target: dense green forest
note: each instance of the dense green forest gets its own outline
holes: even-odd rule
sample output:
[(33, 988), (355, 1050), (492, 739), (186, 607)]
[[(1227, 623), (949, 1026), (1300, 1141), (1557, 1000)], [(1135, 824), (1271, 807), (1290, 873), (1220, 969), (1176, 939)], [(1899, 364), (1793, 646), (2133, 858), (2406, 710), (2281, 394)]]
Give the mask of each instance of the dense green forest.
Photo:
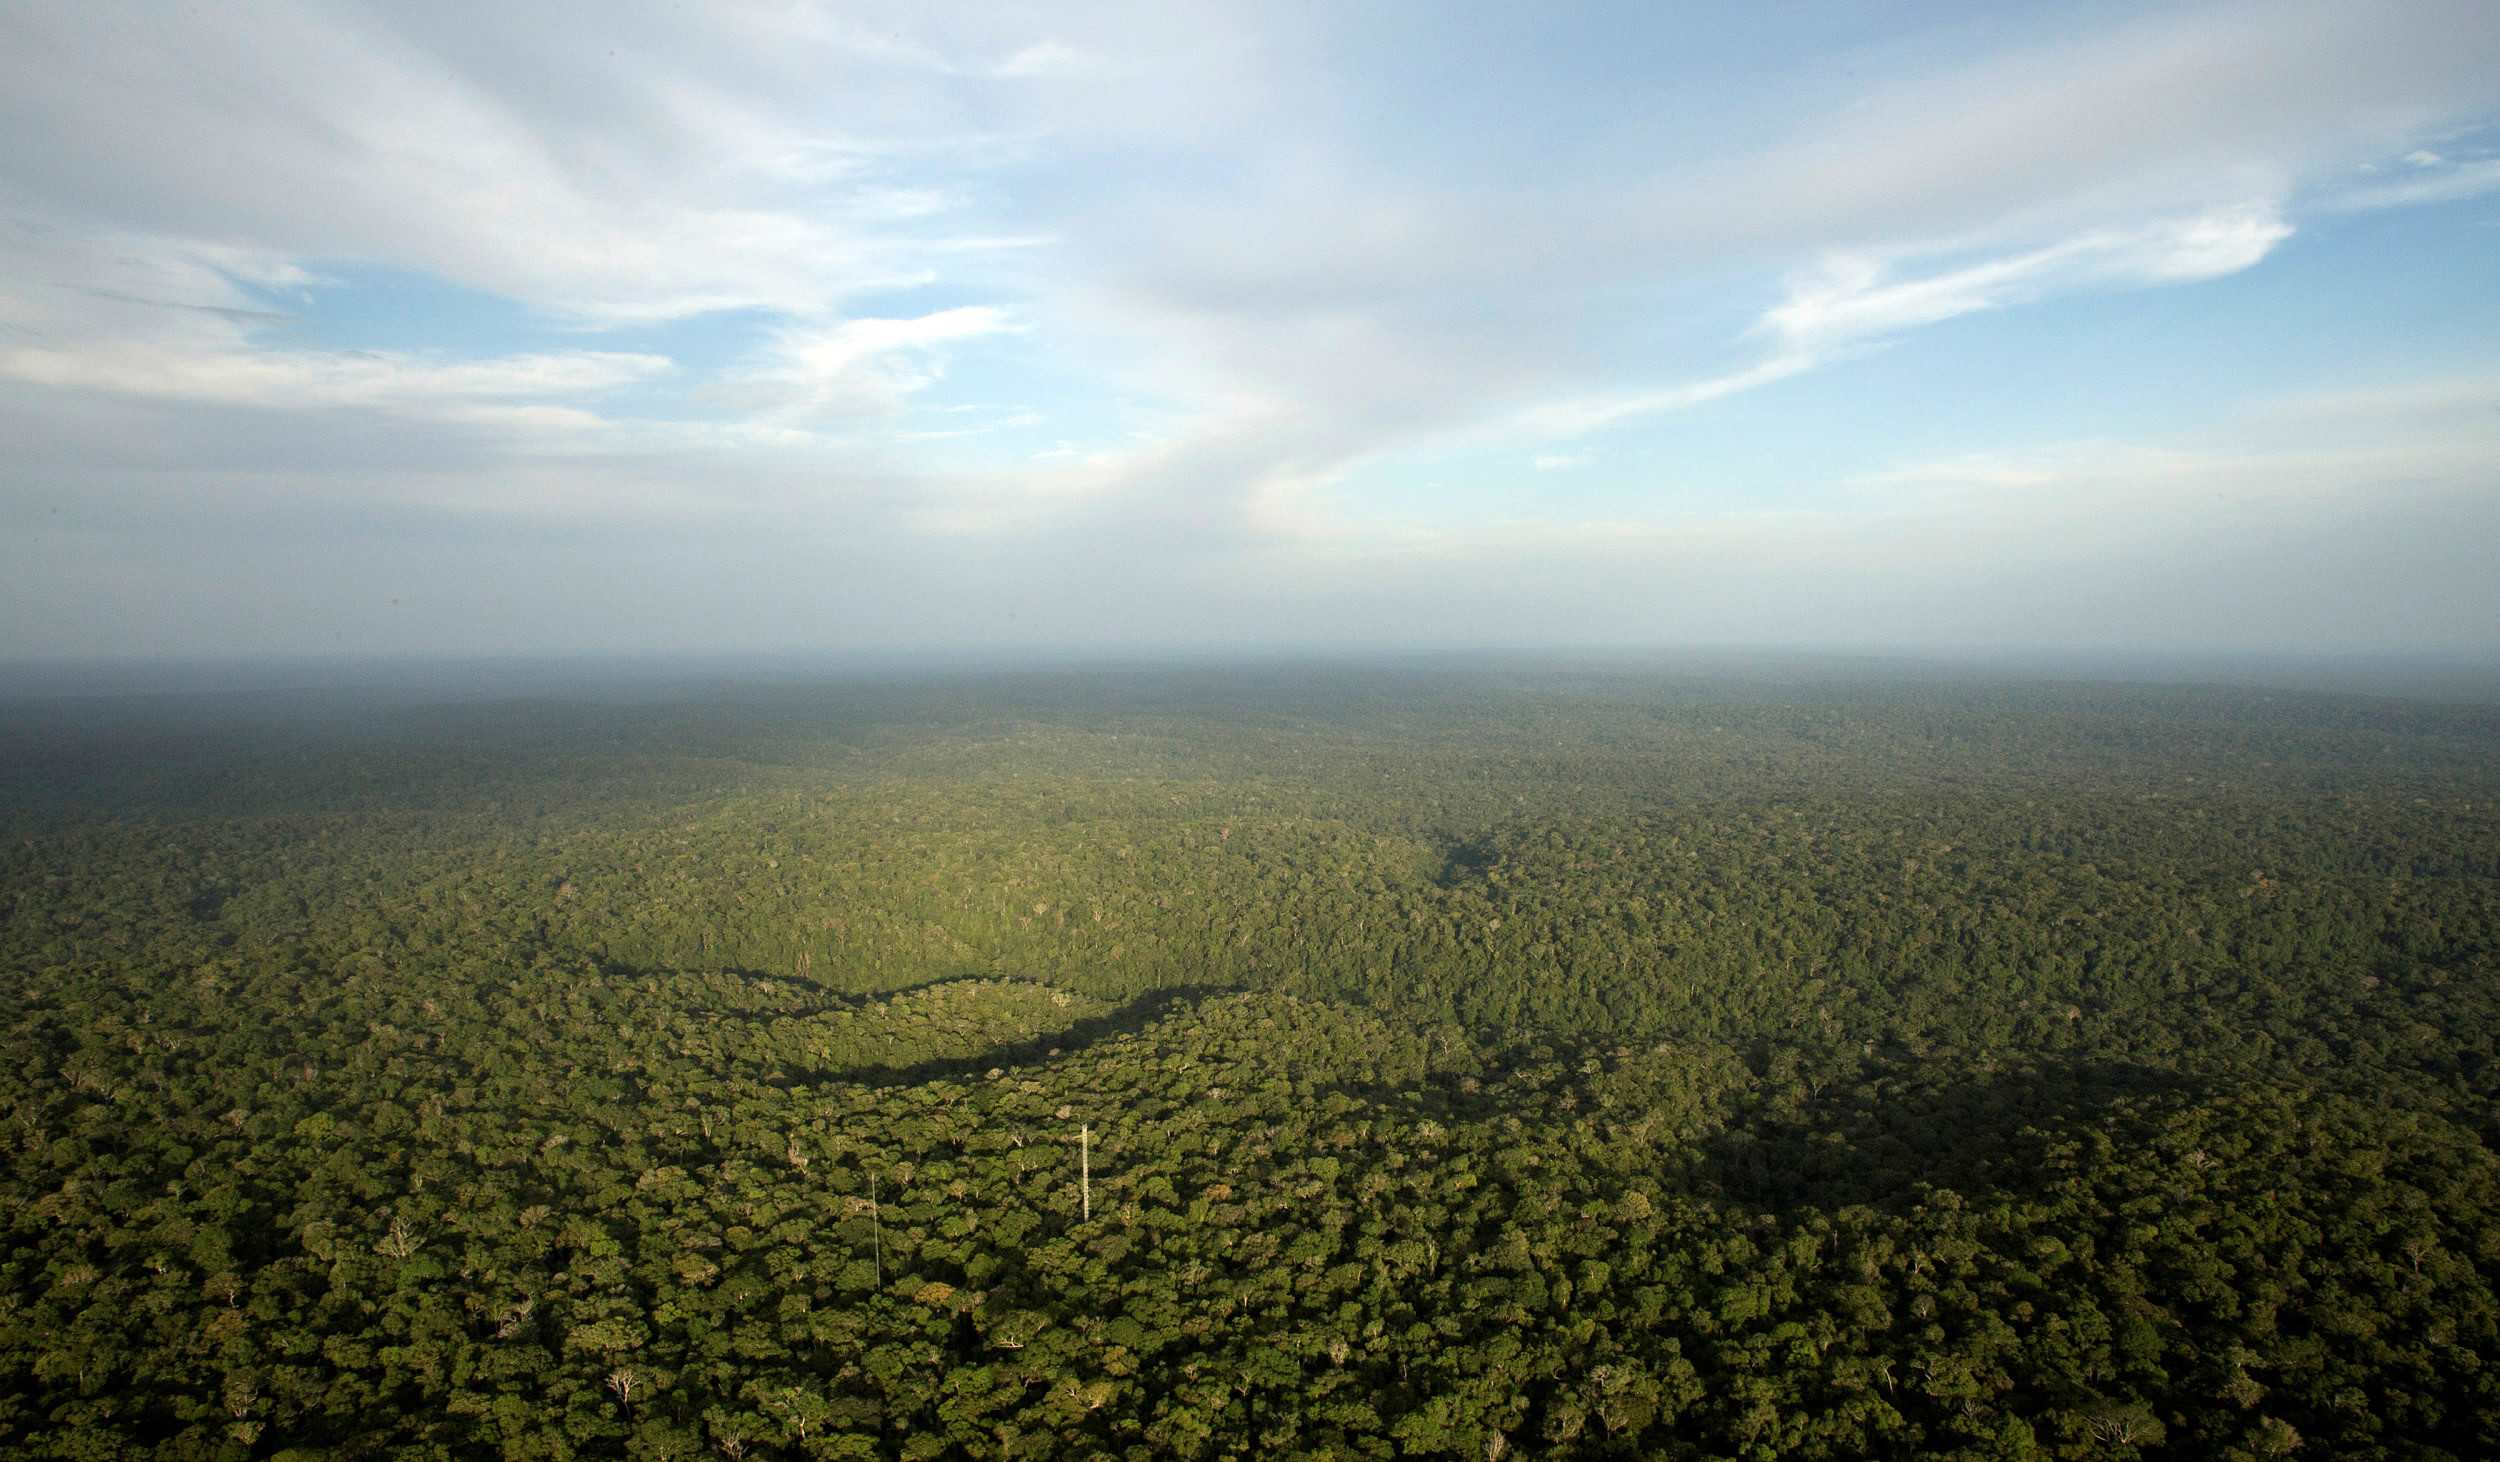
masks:
[(2500, 1435), (2500, 710), (2276, 690), (2030, 682), (1818, 668), (1348, 666), (749, 682), (460, 702), (404, 693), (48, 698), (0, 709), (0, 1265), (0, 1450), (41, 1457), (847, 1457), (2488, 1458)]

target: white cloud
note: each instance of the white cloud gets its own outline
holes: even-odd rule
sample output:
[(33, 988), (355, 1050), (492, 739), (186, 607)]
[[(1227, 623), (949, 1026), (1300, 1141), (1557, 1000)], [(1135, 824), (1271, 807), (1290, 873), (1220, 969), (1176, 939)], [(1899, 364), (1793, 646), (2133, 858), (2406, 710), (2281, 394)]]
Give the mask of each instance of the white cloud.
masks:
[(2440, 376), (2387, 383), (2347, 385), (2279, 394), (2250, 405), (2244, 414), (2272, 434), (2306, 430), (2341, 430), (2353, 424), (2374, 425), (2391, 431), (2400, 427), (2445, 429), (2474, 425), (2500, 432), (2500, 373)]
[[(1741, 151), (1705, 150), (1598, 177), (1484, 170), (1448, 187), (1366, 169), (1359, 149), (1291, 130), (1224, 171), (1224, 187), (1197, 197), (1184, 186), (1072, 218), (1070, 260), (1095, 272), (1092, 318), (1143, 342), (1136, 378), (1207, 399), (1283, 401), (1366, 424), (1365, 451), (1458, 434), (1577, 436), (1637, 417), (1698, 407), (1864, 351), (1913, 328), (2074, 291), (2196, 282), (2255, 266), (2292, 232), (2303, 187), (2500, 103), (2500, 10), (2449, 0), (2397, 9), (2327, 0), (2182, 9), (1984, 55), (1913, 64), (1739, 132), (1772, 139)], [(1659, 369), (1668, 354), (1592, 367), (1564, 322), (1609, 288), (1796, 259), (1857, 264), (1856, 274), (1806, 271), (1761, 330), (1772, 347), (1752, 362), (1680, 379)], [(1664, 384), (1625, 386), (1633, 369)]]
[(34, 346), (0, 347), (0, 376), (41, 386), (262, 408), (322, 408), (337, 407), (432, 408), (442, 403), (581, 396), (656, 378), (674, 368), (665, 356), (609, 352), (524, 355), (460, 361), (435, 361), (400, 353), (279, 351), (203, 352), (135, 342), (65, 350)]
[(2273, 205), (2257, 204), (2205, 212), (2134, 228), (2094, 230), (2048, 246), (1907, 278), (1896, 278), (1884, 262), (1864, 257), (1837, 255), (1791, 286), (1788, 299), (1768, 312), (1759, 327), (1793, 351), (1819, 353), (1837, 344), (1870, 339), (2076, 289), (2198, 282), (2253, 267), (2294, 231)]
[(1087, 76), (1101, 71), (1104, 65), (1100, 58), (1084, 50), (1056, 41), (1041, 41), (1019, 50), (995, 68), (994, 75), (1004, 78), (1062, 78)]
[(748, 11), (683, 26), (660, 13), (567, 15), (559, 5), (482, 17), (383, 6), (279, 4), (243, 16), (172, 10), (130, 27), (79, 7), (15, 7), (0, 18), (0, 131), (49, 142), (12, 152), (7, 177), (61, 220), (103, 218), (166, 237), (226, 242), (287, 257), (387, 261), (597, 323), (647, 322), (730, 308), (821, 314), (864, 292), (925, 279), (927, 236), (1000, 234), (956, 183), (1017, 142), (998, 136), (911, 44), (872, 45), (871, 23), (766, 25)]
[[(1045, 419), (1039, 412), (1017, 411), (1002, 414), (988, 420), (976, 420), (966, 425), (932, 429), (916, 429), (897, 433), (896, 440), (906, 442), (931, 442), (972, 439), (1043, 424)], [(940, 414), (959, 417), (982, 408), (940, 408)]]
[[(2102, 229), (2018, 253), (1906, 275), (1893, 262), (1871, 254), (1835, 254), (1791, 281), (1786, 299), (1766, 312), (1751, 333), (1773, 339), (1776, 349), (1753, 365), (1678, 385), (1547, 404), (1525, 413), (1519, 423), (1532, 433), (1581, 436), (1634, 418), (1690, 409), (1791, 378), (1911, 330), (2074, 290), (2190, 283), (2252, 268), (2294, 231), (2276, 209), (2262, 204), (2217, 210), (2126, 229)], [(1895, 259), (1917, 257), (1905, 249)]]
[[(2500, 412), (2491, 411), (2490, 377), (2403, 381), (2343, 395), (2279, 397), (2173, 438), (2081, 442), (1912, 462), (1869, 474), (1806, 505), (1444, 524), (1389, 522), (1335, 542), (1330, 559), (1261, 560), (1316, 599), (1343, 592), (1338, 562), (1358, 562), (1376, 614), (1393, 613), (1415, 636), (1452, 644), (1575, 638), (1581, 643), (1685, 641), (2312, 648), (2486, 646), (2500, 614), (2500, 581), (2472, 569), (2500, 528)], [(1464, 609), (1435, 596), (1434, 584), (1475, 585)], [(2313, 430), (2287, 438), (2283, 421), (2311, 417)]]
[(2323, 199), (2320, 206), (2334, 212), (2353, 212), (2432, 205), (2460, 201), (2500, 190), (2500, 158), (2458, 165), (2400, 181), (2350, 189)]
[(1592, 465), (1596, 459), (1593, 453), (1582, 451), (1545, 453), (1539, 454), (1533, 458), (1532, 465), (1538, 472), (1561, 472), (1578, 470)]
[(1801, 352), (1771, 357), (1751, 366), (1687, 383), (1650, 390), (1626, 392), (1543, 405), (1523, 413), (1518, 419), (1520, 427), (1533, 433), (1566, 437), (1585, 435), (1637, 417), (1689, 409), (1798, 375), (1820, 363), (1818, 358)]
[(727, 382), (723, 394), (785, 426), (830, 418), (892, 414), (913, 394), (933, 384), (941, 376), (940, 347), (1020, 329), (1007, 312), (991, 306), (964, 306), (913, 317), (857, 318), (824, 325), (795, 325), (776, 330), (761, 358)]
[(1853, 481), (1859, 486), (1876, 489), (1904, 486), (1954, 485), (2014, 489), (2045, 487), (2056, 480), (2056, 474), (2034, 460), (1981, 453), (1975, 453), (1894, 467), (1859, 475)]
[(2082, 441), (2009, 452), (1977, 453), (1903, 464), (1853, 479), (1877, 499), (1900, 488), (2014, 490), (2072, 497), (2088, 485), (2094, 493), (2176, 497), (2183, 491), (2245, 496), (2246, 500), (2363, 502), (2378, 494), (2422, 489), (2469, 490), (2500, 468), (2500, 376), (2472, 373), (2267, 395), (2192, 431), (2153, 441)]
[(365, 409), (510, 432), (579, 431), (599, 421), (583, 404), (609, 391), (671, 375), (673, 362), (648, 352), (577, 350), (457, 358), (406, 350), (319, 350), (279, 344), (289, 318), (242, 285), (293, 295), (325, 283), (303, 266), (265, 251), (127, 234), (84, 240), (22, 227), (0, 231), (0, 379), (68, 398), (88, 394), (260, 412)]
[(939, 254), (1008, 252), (1046, 248), (1060, 242), (1054, 234), (1019, 234), (1015, 235), (975, 235), (933, 239), (926, 247)]
[(1015, 328), (1006, 313), (993, 307), (965, 306), (912, 317), (850, 319), (825, 327), (792, 328), (778, 333), (774, 352), (787, 360), (794, 371), (809, 378), (838, 379), (865, 361), (900, 351), (925, 350), (941, 344), (1000, 333)]

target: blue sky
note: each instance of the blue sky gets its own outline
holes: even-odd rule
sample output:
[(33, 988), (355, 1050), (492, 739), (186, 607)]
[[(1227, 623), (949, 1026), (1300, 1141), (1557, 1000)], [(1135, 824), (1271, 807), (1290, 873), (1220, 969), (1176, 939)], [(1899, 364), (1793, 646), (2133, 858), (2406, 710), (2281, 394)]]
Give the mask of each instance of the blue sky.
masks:
[(0, 13), (0, 440), (0, 657), (878, 648), (1789, 644), (1840, 647), (2500, 652), (2500, 11), (2484, 4), (2276, 0), (2244, 5), (1349, 6), (22, 5)]

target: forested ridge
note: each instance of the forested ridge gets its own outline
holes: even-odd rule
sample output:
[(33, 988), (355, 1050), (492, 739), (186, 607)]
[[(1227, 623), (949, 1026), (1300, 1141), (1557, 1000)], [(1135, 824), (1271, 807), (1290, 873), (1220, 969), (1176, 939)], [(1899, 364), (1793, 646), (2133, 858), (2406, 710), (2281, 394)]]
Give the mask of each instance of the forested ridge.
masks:
[(474, 703), (340, 695), (20, 701), (0, 716), (1, 1448), (31, 1456), (1240, 1457), (2482, 1457), (2500, 1454), (2500, 1065), (2500, 711), (2294, 691), (1584, 666), (1210, 670), (766, 683)]

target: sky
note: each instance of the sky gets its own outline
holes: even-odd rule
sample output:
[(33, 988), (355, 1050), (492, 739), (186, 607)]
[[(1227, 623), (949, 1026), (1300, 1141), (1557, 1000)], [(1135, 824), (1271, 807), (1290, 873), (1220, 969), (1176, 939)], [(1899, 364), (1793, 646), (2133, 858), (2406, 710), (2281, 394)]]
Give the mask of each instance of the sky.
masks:
[(2048, 648), (2500, 656), (2500, 7), (2481, 0), (2268, 0), (2254, 4), (1555, 6), (1432, 4), (139, 4), (38, 0), (0, 8), (0, 658), (848, 651), (1753, 646), (1939, 650)]

